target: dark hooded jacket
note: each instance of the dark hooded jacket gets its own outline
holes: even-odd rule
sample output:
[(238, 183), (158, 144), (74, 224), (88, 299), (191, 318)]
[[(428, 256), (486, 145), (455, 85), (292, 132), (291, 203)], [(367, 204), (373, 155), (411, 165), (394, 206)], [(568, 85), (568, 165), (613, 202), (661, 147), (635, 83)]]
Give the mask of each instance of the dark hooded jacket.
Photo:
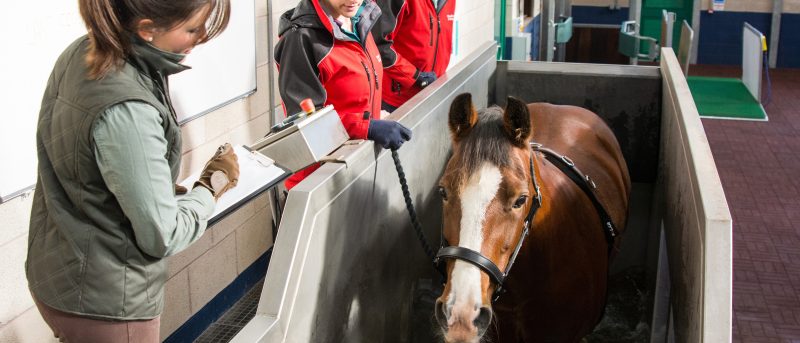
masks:
[[(279, 27), (279, 41), (275, 49), (275, 56), (279, 71), (279, 89), (286, 115), (290, 115), (301, 111), (299, 104), (304, 98), (311, 98), (317, 108), (330, 104), (334, 106), (351, 138), (356, 139), (367, 139), (370, 119), (380, 119), (381, 95), (380, 90), (383, 72), (381, 58), (370, 31), (381, 14), (380, 8), (371, 0), (365, 0), (357, 30), (360, 41), (347, 36), (323, 9), (318, 0), (302, 0), (295, 8), (284, 13), (281, 17)], [(291, 188), (316, 169), (313, 165), (295, 174), (286, 181), (287, 188)]]

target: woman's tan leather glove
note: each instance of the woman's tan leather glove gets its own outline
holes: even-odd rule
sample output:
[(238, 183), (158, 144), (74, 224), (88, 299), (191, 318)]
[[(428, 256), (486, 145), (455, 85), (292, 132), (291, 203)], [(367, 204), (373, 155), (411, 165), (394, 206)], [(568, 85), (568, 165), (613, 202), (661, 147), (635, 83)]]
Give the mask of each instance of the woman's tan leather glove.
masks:
[(206, 164), (200, 176), (199, 180), (195, 182), (194, 187), (202, 186), (210, 190), (216, 201), (228, 190), (236, 186), (239, 175), (239, 169), (238, 158), (229, 142), (219, 147), (214, 155)]

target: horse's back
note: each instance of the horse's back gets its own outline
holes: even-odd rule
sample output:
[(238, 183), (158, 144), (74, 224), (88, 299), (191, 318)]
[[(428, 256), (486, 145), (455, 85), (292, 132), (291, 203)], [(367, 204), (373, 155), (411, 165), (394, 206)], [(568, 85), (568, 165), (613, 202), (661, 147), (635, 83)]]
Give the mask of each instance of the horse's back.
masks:
[(547, 103), (534, 103), (529, 105), (533, 128), (533, 137), (535, 141), (563, 154), (567, 154), (573, 150), (582, 148), (589, 149), (596, 153), (613, 154), (620, 149), (612, 132), (601, 118), (592, 112), (580, 107), (565, 105), (555, 105)]
[(592, 178), (598, 187), (597, 194), (611, 215), (619, 230), (624, 230), (624, 222), (627, 215), (628, 198), (630, 191), (630, 181), (627, 167), (617, 140), (614, 134), (605, 122), (593, 112), (580, 107), (565, 105), (555, 105), (547, 103), (533, 103), (528, 105), (533, 128), (532, 140), (571, 159), (581, 171)]

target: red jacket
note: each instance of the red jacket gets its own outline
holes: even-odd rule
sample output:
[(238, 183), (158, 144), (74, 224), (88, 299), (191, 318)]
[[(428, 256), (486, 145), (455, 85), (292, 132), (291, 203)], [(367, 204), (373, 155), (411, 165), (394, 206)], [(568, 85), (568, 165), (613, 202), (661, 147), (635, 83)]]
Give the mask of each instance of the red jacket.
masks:
[[(284, 109), (288, 116), (301, 111), (299, 104), (304, 98), (311, 98), (317, 109), (332, 103), (352, 139), (367, 139), (370, 119), (380, 119), (381, 97), (380, 87), (383, 74), (381, 58), (370, 31), (381, 14), (380, 8), (371, 0), (365, 0), (357, 28), (361, 43), (346, 36), (321, 7), (318, 0), (302, 0), (295, 9), (288, 11), (281, 16), (279, 27), (279, 40), (275, 49), (275, 56), (279, 70), (278, 83)], [(319, 166), (315, 165), (295, 173), (285, 183), (289, 190)]]
[(372, 29), (382, 57), (386, 76), (383, 81), (383, 101), (395, 107), (399, 107), (422, 89), (414, 84), (420, 71), (433, 72), (439, 77), (444, 73), (449, 63), (452, 47), (452, 36), (455, 5), (456, 0), (438, 0), (438, 9), (434, 7), (432, 0), (377, 0), (383, 12), (378, 24)]

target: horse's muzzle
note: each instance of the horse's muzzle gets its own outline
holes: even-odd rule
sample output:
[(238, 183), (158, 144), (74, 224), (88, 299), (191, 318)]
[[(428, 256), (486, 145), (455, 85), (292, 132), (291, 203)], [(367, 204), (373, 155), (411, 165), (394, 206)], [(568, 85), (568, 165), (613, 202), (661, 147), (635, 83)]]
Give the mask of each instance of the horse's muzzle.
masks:
[(492, 311), (490, 306), (482, 306), (474, 318), (450, 318), (454, 315), (445, 305), (441, 300), (437, 300), (435, 308), (435, 316), (443, 332), (447, 342), (456, 343), (478, 342), (482, 336), (486, 333), (492, 318)]

